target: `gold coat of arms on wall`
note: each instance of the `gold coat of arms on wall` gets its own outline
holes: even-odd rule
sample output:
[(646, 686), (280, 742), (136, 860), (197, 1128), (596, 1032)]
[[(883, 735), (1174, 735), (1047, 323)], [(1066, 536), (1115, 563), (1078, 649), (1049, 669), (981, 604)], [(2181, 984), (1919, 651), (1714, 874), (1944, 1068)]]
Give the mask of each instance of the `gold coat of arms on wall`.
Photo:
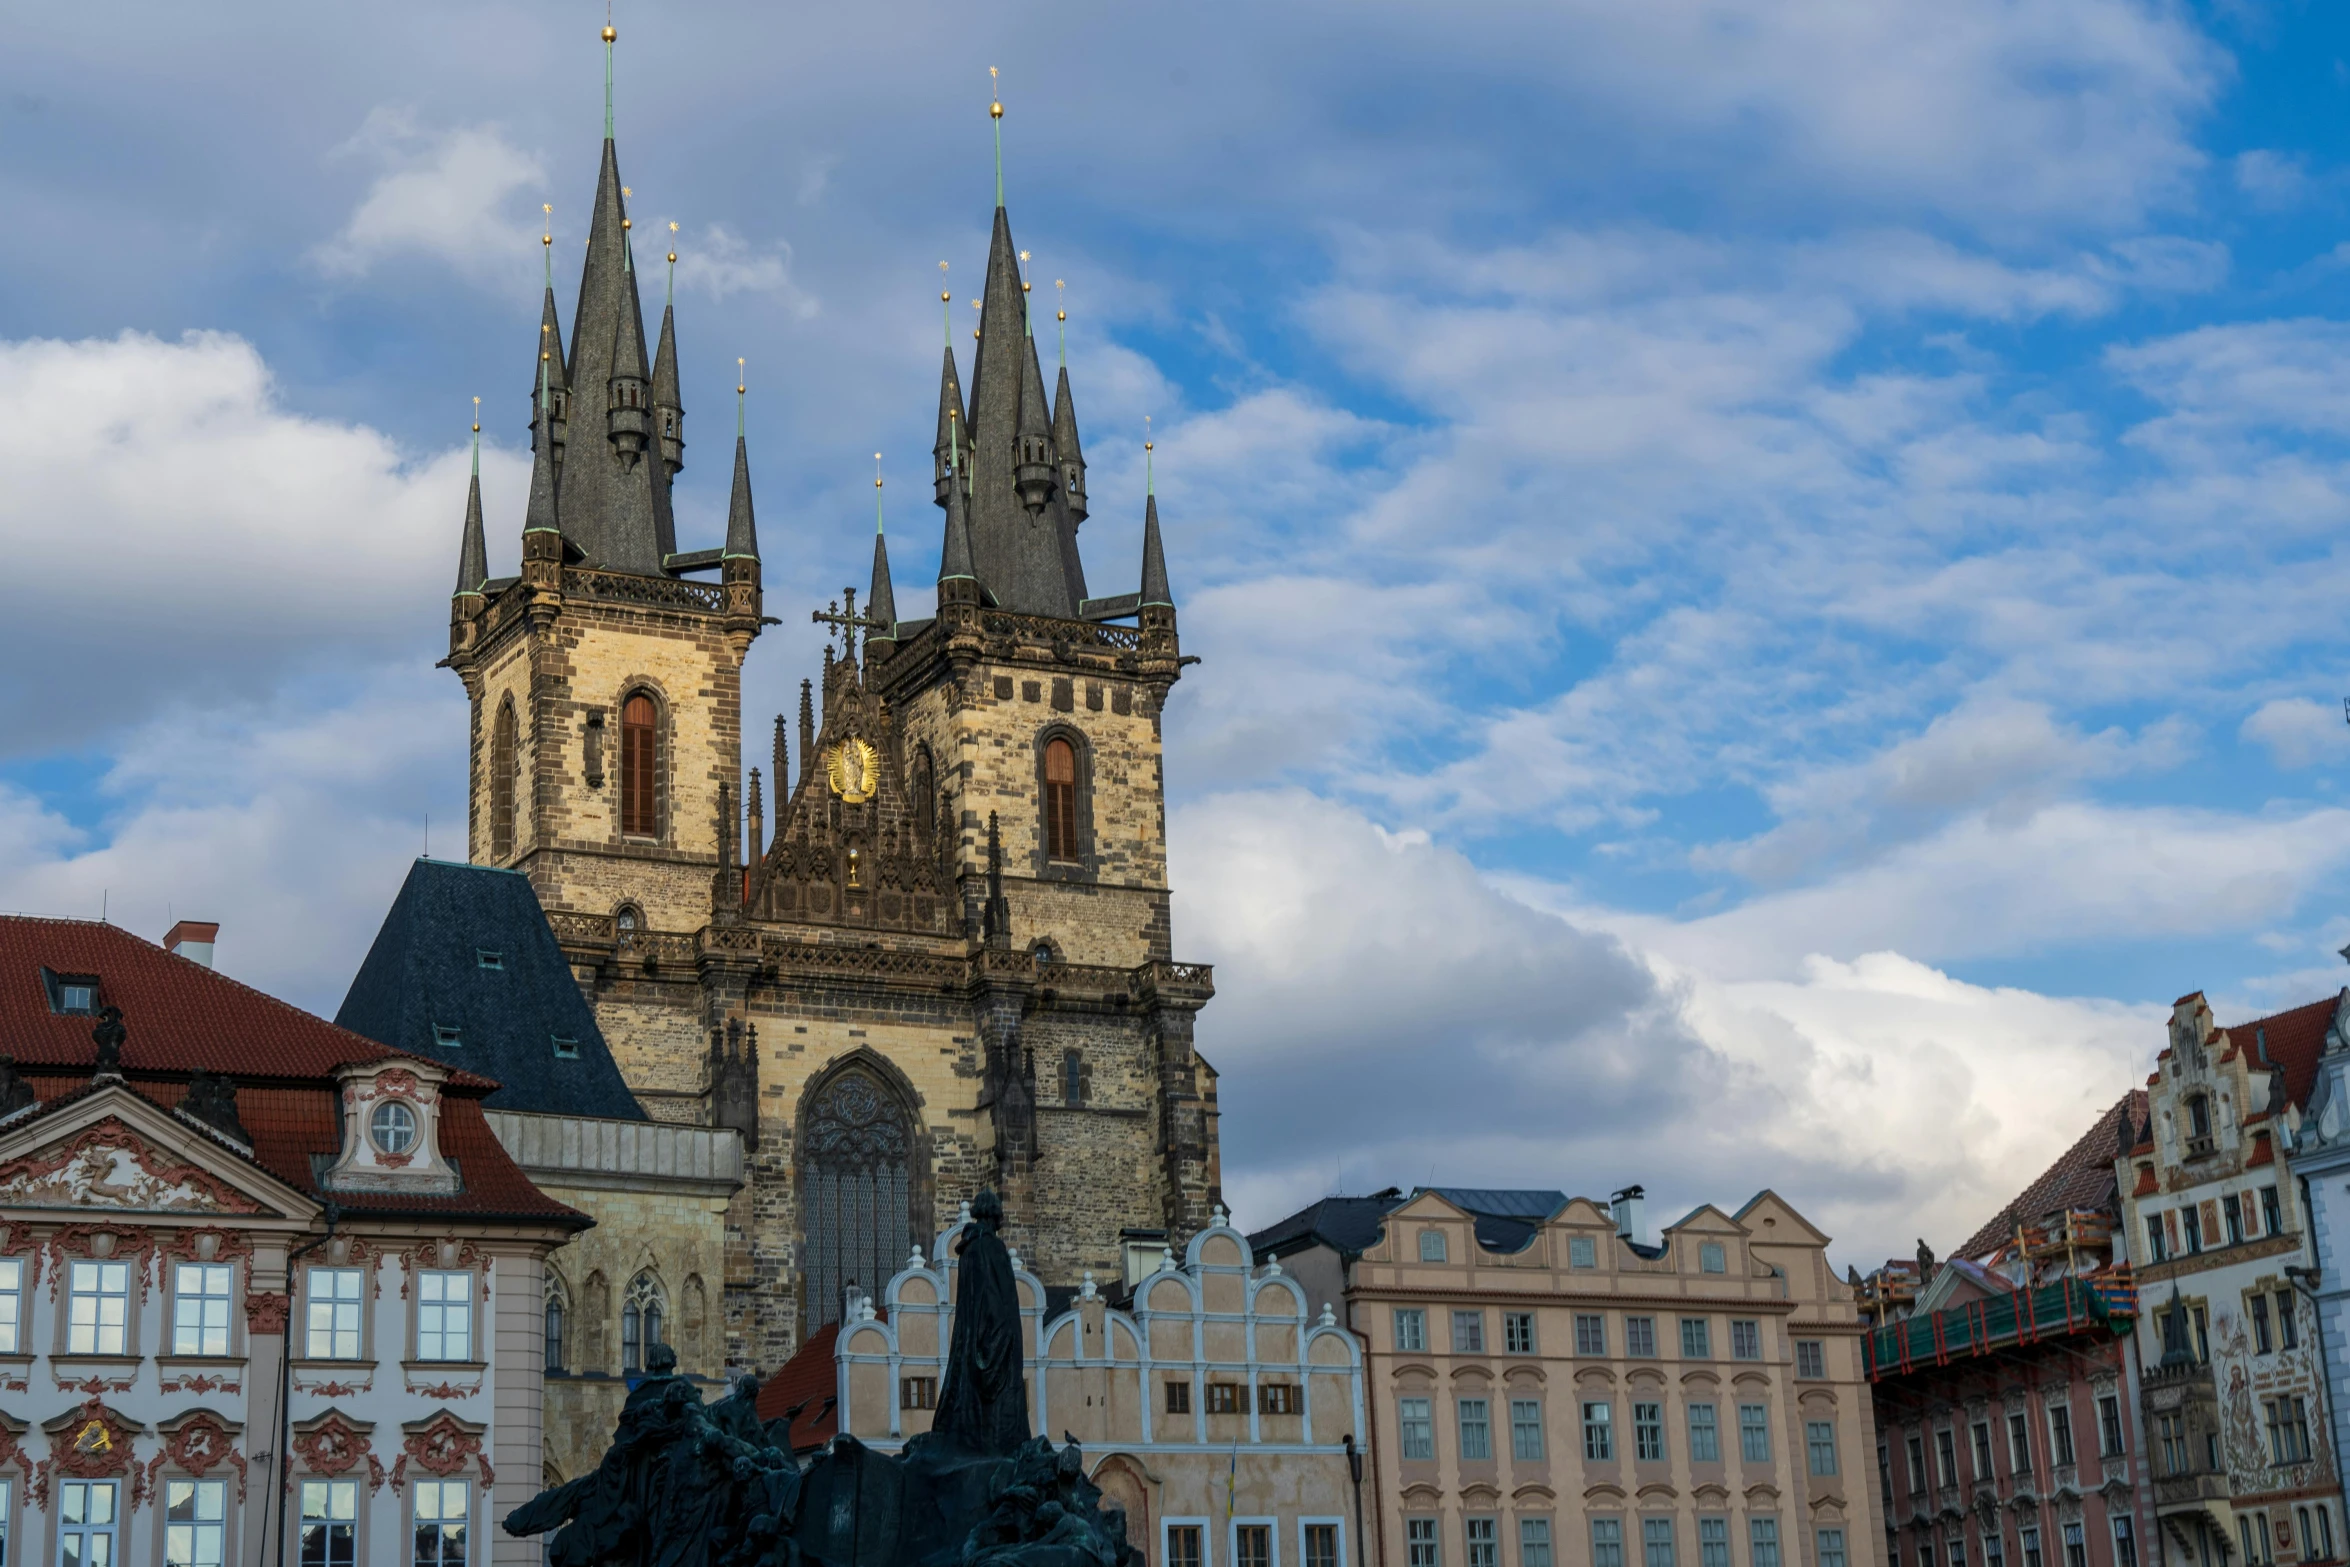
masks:
[(877, 791), (879, 758), (875, 746), (862, 738), (848, 738), (837, 743), (828, 751), (826, 763), (829, 783), (833, 793), (849, 804), (864, 803)]

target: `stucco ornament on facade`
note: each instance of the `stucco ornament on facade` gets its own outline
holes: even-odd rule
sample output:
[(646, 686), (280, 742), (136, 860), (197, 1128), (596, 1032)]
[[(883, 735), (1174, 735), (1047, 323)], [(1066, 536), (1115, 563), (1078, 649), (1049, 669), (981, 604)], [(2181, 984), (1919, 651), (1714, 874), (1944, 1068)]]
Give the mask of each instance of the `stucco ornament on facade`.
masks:
[(178, 1161), (152, 1147), (120, 1120), (110, 1116), (57, 1148), (45, 1149), (0, 1167), (0, 1203), (12, 1207), (108, 1207), (157, 1212), (220, 1211), (247, 1214), (261, 1211), (258, 1203), (195, 1166)]

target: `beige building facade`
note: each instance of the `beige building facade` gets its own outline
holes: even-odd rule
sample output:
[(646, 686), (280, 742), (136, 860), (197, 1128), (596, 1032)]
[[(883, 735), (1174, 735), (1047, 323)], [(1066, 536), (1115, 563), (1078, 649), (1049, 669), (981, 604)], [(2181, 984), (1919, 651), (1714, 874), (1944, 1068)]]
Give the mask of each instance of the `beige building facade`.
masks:
[(1312, 1289), (1341, 1291), (1347, 1323), (1366, 1345), (1378, 1562), (1400, 1567), (1849, 1567), (1877, 1560), (1883, 1536), (1873, 1465), (1873, 1420), (1852, 1293), (1827, 1267), (1825, 1235), (1767, 1190), (1733, 1214), (1700, 1206), (1649, 1244), (1641, 1243), (1636, 1190), (1614, 1208), (1557, 1193), (1428, 1191), (1387, 1197), (1350, 1246), (1336, 1226), (1284, 1225), (1276, 1248)]
[[(1365, 1389), (1361, 1344), (1277, 1262), (1259, 1264), (1219, 1209), (1211, 1223), (1134, 1284), (1127, 1304), (1114, 1305), (1089, 1275), (1065, 1310), (1048, 1311), (1045, 1288), (1014, 1256), (1024, 1318), (1031, 1421), (1036, 1432), (1081, 1442), (1094, 1481), (1127, 1512), (1128, 1536), (1150, 1567), (1352, 1567), (1359, 1526), (1369, 1527), (1378, 1507), (1364, 1454)], [(841, 1428), (872, 1446), (893, 1450), (928, 1427), (952, 1334), (957, 1224), (889, 1281), (877, 1305), (855, 1311), (835, 1341)]]

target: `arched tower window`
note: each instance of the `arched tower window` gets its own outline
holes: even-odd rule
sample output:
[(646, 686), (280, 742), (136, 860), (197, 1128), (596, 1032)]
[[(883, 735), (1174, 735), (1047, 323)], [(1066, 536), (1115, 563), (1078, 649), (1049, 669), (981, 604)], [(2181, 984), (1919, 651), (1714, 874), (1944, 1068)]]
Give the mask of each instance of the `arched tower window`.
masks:
[(664, 1302), (659, 1285), (650, 1273), (641, 1273), (631, 1282), (622, 1312), (623, 1374), (639, 1374), (645, 1369), (644, 1360), (652, 1347), (663, 1342)]
[(512, 698), (502, 701), (496, 714), (489, 767), (490, 803), (490, 855), (493, 862), (502, 863), (512, 858), (515, 850), (515, 809), (518, 765), (517, 724)]
[(658, 711), (652, 697), (640, 691), (629, 696), (623, 704), (621, 719), (621, 832), (626, 836), (657, 837), (659, 832), (657, 797)]
[(1072, 1108), (1084, 1106), (1090, 1096), (1090, 1068), (1078, 1050), (1071, 1049), (1064, 1052), (1062, 1067), (1062, 1089), (1064, 1105)]
[(851, 1069), (824, 1085), (807, 1113), (801, 1183), (806, 1329), (809, 1334), (843, 1317), (846, 1290), (852, 1283), (873, 1296), (903, 1266), (913, 1244), (914, 1138), (910, 1117), (895, 1092), (868, 1071)]
[(2208, 1139), (2212, 1134), (2212, 1121), (2209, 1099), (2204, 1095), (2198, 1094), (2191, 1097), (2188, 1102), (2191, 1136), (2198, 1139)]
[(1077, 760), (1074, 746), (1064, 738), (1050, 739), (1044, 753), (1043, 812), (1044, 835), (1048, 860), (1073, 861), (1079, 859), (1077, 805)]
[(551, 1375), (568, 1370), (566, 1356), (566, 1331), (568, 1324), (568, 1303), (566, 1293), (560, 1279), (551, 1272), (546, 1277), (543, 1320), (544, 1350), (544, 1370)]
[(910, 792), (910, 805), (918, 835), (925, 839), (932, 833), (936, 822), (935, 773), (931, 752), (927, 744), (917, 744), (914, 751)]

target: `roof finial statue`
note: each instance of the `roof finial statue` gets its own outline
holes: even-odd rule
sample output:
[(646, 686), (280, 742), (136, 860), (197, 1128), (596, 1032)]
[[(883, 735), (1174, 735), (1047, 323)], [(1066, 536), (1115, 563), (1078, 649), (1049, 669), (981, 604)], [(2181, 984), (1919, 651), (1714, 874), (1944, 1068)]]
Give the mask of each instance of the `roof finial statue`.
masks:
[(613, 85), (613, 47), (617, 32), (611, 23), (611, 0), (607, 0), (607, 21), (600, 34), (606, 46), (605, 117), (605, 138), (608, 142), (614, 138)]
[[(1059, 361), (1062, 369), (1066, 370), (1066, 316), (1065, 303), (1057, 303), (1056, 316), (1059, 327)], [(1065, 280), (1055, 279), (1056, 301), (1062, 301), (1066, 298), (1061, 292), (1065, 287)]]
[(996, 202), (999, 209), (1004, 206), (1001, 142), (1001, 121), (1003, 113), (1003, 106), (994, 91), (996, 81), (999, 75), (998, 68), (990, 66), (991, 96), (990, 113), (994, 134)]
[(118, 1006), (108, 1005), (102, 1009), (91, 1036), (96, 1046), (95, 1073), (121, 1075), (121, 1048), (127, 1037), (127, 1030), (122, 1020), (123, 1014)]

